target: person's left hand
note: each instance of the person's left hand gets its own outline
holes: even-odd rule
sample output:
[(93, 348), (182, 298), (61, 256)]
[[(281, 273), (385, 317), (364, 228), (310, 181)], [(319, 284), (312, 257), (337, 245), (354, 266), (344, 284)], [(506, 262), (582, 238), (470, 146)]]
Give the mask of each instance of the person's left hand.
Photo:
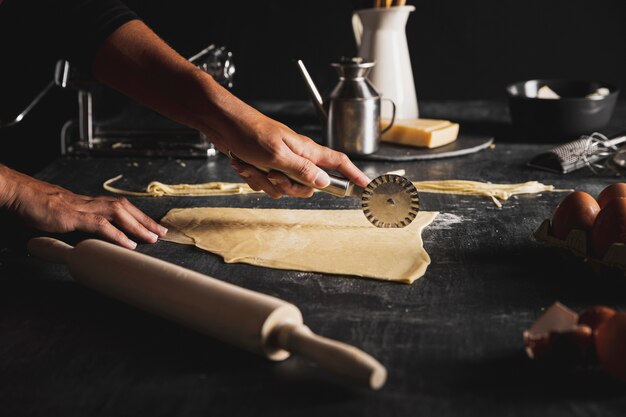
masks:
[(0, 178), (3, 185), (3, 198), (0, 205), (17, 215), (28, 226), (51, 233), (65, 233), (75, 231), (80, 231), (97, 234), (110, 241), (126, 248), (135, 249), (137, 244), (126, 235), (122, 229), (141, 241), (152, 243), (156, 242), (159, 236), (164, 236), (168, 230), (161, 226), (124, 198), (118, 198), (105, 196), (91, 197), (76, 194), (64, 188), (44, 182), (4, 167), (0, 165)]

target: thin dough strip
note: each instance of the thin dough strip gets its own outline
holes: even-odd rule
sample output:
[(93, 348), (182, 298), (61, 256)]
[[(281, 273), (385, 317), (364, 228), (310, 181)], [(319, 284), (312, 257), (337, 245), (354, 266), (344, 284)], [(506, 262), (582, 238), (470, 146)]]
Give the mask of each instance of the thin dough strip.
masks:
[(490, 197), (498, 207), (503, 207), (499, 200), (508, 200), (511, 196), (521, 194), (535, 194), (543, 192), (568, 192), (573, 190), (564, 190), (556, 189), (551, 185), (546, 185), (536, 181), (529, 181), (524, 183), (510, 184), (500, 184), (484, 183), (475, 181), (459, 180), (448, 180), (444, 181), (427, 181), (413, 182), (418, 191), (422, 192), (463, 195), (476, 195)]
[(184, 184), (170, 185), (155, 181), (150, 182), (144, 192), (129, 191), (113, 187), (111, 184), (124, 177), (119, 175), (104, 182), (103, 188), (108, 191), (116, 194), (132, 196), (150, 196), (154, 197), (169, 196), (215, 196), (241, 194), (263, 193), (260, 191), (254, 191), (247, 184), (243, 183), (212, 182), (200, 184)]
[[(568, 192), (574, 190), (564, 190), (556, 189), (551, 185), (546, 185), (536, 181), (513, 184), (495, 184), (464, 180), (443, 180), (439, 181), (418, 181), (413, 183), (419, 192), (464, 195), (471, 195), (482, 196), (491, 198), (497, 207), (502, 207), (500, 200), (508, 200), (512, 195), (525, 194), (535, 194), (543, 192)], [(138, 192), (125, 190), (114, 187), (111, 184), (121, 179), (123, 175), (119, 175), (104, 182), (103, 188), (112, 193), (131, 196), (150, 196), (154, 197), (169, 196), (184, 196), (191, 197), (262, 193), (262, 191), (254, 191), (245, 183), (210, 182), (202, 184), (184, 184), (172, 185), (154, 181), (150, 182), (144, 192)]]

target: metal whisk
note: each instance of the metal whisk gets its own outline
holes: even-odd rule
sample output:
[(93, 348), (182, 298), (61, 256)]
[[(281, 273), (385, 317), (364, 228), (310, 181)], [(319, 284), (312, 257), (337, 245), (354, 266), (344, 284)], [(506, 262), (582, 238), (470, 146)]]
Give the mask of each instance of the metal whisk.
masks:
[[(622, 133), (611, 138), (597, 132), (595, 132), (590, 135), (583, 135), (577, 140), (560, 145), (548, 151), (538, 155), (530, 161), (528, 165), (534, 167), (554, 172), (567, 173), (586, 167), (590, 169), (593, 173), (598, 174), (605, 172), (610, 169), (615, 170), (614, 164), (619, 164), (618, 160), (623, 160), (623, 165), (626, 169), (626, 150), (620, 150), (618, 146), (626, 141), (626, 133)], [(616, 155), (624, 153), (622, 159), (616, 159)]]

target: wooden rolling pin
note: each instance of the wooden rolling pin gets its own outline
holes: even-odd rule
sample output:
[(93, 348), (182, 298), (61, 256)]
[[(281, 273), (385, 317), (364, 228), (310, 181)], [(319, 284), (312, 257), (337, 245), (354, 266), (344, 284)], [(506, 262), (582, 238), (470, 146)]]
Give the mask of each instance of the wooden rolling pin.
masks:
[(297, 307), (280, 299), (242, 288), (152, 257), (128, 250), (100, 240), (86, 240), (73, 247), (55, 239), (40, 237), (29, 240), (28, 249), (31, 254), (50, 262), (65, 263), (73, 277), (82, 284), (124, 302), (176, 322), (227, 343), (267, 357), (276, 361), (287, 359), (291, 353), (301, 353), (348, 382), (373, 389), (380, 389), (386, 381), (386, 369), (375, 358), (352, 346), (314, 334), (303, 322), (302, 314)]

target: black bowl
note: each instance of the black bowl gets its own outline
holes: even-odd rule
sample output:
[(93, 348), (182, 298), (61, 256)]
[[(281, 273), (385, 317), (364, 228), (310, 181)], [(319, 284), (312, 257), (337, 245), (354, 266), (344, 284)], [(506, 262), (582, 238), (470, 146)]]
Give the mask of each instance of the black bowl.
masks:
[[(591, 81), (574, 81), (551, 79), (537, 79), (513, 83), (506, 87), (509, 98), (509, 107), (511, 117), (516, 133), (527, 138), (543, 139), (550, 140), (575, 139), (582, 134), (590, 134), (606, 127), (613, 113), (619, 93), (617, 88), (606, 83)], [(559, 95), (558, 99), (537, 98), (537, 92), (542, 86), (547, 86)], [(599, 88), (605, 88), (609, 90), (609, 95), (593, 98), (585, 97), (595, 92)]]

